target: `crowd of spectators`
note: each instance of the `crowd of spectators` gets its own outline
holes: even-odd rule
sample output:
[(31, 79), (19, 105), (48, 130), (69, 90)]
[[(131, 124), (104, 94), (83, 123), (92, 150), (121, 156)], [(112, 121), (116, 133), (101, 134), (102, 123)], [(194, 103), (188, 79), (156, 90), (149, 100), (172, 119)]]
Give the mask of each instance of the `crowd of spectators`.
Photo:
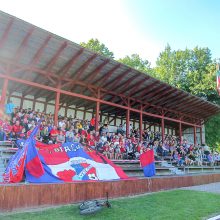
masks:
[(90, 120), (82, 120), (71, 117), (63, 117), (59, 116), (58, 121), (58, 126), (54, 125), (53, 115), (38, 111), (34, 111), (30, 109), (15, 109), (3, 120), (0, 119), (0, 141), (11, 140), (24, 139), (28, 137), (36, 125), (40, 123), (40, 128), (36, 138), (43, 143), (50, 144), (69, 142), (78, 142), (85, 146), (90, 147), (102, 153), (110, 159), (139, 159), (139, 156), (149, 148), (154, 149), (155, 160), (162, 160), (169, 157), (179, 166), (196, 164), (201, 166), (204, 161), (210, 162), (212, 164), (220, 160), (219, 154), (211, 152), (208, 146), (204, 145), (202, 146), (189, 144), (187, 140), (183, 140), (181, 144), (179, 138), (173, 135), (166, 135), (163, 144), (161, 140), (162, 138), (160, 132), (156, 132), (144, 130), (142, 136), (142, 141), (140, 141), (140, 134), (139, 129), (136, 129), (130, 125), (129, 130), (129, 136), (126, 138), (126, 123), (117, 127), (117, 131), (114, 133), (109, 131), (108, 121), (106, 119), (103, 124), (99, 124), (99, 132), (94, 131), (96, 122), (94, 117)]

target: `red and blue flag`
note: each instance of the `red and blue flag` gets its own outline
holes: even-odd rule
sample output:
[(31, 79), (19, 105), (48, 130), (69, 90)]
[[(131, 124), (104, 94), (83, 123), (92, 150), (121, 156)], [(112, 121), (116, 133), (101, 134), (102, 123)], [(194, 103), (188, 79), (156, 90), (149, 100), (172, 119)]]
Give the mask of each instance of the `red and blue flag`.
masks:
[(146, 177), (150, 177), (155, 175), (156, 173), (155, 168), (154, 153), (153, 149), (149, 150), (148, 150), (144, 153), (140, 155), (140, 162), (142, 169), (143, 167), (144, 174)]
[(38, 125), (33, 131), (28, 139), (26, 140), (25, 141), (21, 147), (10, 159), (7, 167), (3, 175), (3, 179), (4, 183), (16, 183), (22, 181), (24, 172), (24, 167), (26, 166), (27, 152), (30, 152), (33, 144), (34, 144), (34, 137), (36, 134), (38, 130)]
[(32, 183), (49, 183), (70, 182), (75, 181), (98, 180), (112, 180), (129, 178), (128, 177), (121, 168), (112, 163), (111, 161), (101, 154), (93, 150), (84, 149), (84, 147), (79, 143), (68, 142), (63, 144), (55, 144), (49, 145), (36, 141), (34, 137), (38, 129), (38, 126), (25, 142), (23, 148), (18, 150), (11, 160), (6, 170), (5, 177), (7, 176), (7, 182), (18, 182), (22, 180), (24, 171), (25, 171), (25, 181)]

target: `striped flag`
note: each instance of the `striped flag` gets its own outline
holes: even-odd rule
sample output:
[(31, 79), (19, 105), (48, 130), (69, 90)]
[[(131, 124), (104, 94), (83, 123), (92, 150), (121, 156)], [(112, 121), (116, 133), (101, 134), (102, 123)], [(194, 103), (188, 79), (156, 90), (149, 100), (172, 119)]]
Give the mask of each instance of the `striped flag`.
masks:
[(216, 76), (217, 90), (218, 94), (220, 95), (220, 73), (219, 66), (217, 69)]

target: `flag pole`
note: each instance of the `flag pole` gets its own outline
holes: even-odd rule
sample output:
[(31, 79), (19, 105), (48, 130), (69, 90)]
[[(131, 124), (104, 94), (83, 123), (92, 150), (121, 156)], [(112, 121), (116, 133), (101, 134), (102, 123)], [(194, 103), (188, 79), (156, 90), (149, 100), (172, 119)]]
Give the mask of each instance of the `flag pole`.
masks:
[(217, 91), (220, 97), (220, 58), (215, 61), (217, 61), (216, 64), (216, 85)]

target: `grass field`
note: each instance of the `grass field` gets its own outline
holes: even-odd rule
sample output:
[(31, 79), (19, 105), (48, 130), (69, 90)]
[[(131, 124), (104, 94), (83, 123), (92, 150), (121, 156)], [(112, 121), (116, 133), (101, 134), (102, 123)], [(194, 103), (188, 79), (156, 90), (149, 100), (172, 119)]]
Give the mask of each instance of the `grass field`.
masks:
[(88, 216), (80, 216), (79, 214), (78, 205), (71, 205), (57, 208), (53, 208), (42, 211), (23, 213), (8, 215), (0, 215), (0, 219), (5, 220), (68, 220), (74, 220), (78, 219), (89, 220), (97, 219), (110, 220), (116, 219), (129, 220), (145, 220), (149, 219), (156, 220), (186, 220), (184, 219), (190, 220), (203, 219), (211, 215), (220, 213), (220, 195), (211, 193), (193, 191), (183, 190), (173, 190), (175, 191), (170, 191), (155, 193), (147, 195), (130, 198), (126, 198), (110, 201), (113, 207), (109, 209), (105, 208), (100, 212), (96, 214)]

